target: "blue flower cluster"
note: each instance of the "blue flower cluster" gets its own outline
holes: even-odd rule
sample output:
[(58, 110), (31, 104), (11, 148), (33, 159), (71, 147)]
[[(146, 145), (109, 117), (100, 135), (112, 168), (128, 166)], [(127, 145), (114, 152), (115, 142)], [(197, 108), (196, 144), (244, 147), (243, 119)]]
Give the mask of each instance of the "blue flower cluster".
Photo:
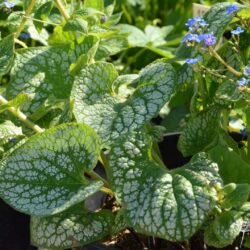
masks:
[[(215, 37), (213, 32), (209, 33), (200, 34), (200, 28), (203, 28), (208, 25), (204, 19), (198, 16), (198, 17), (188, 19), (187, 23), (184, 25), (188, 26), (190, 33), (189, 33), (181, 40), (182, 44), (184, 42), (195, 43), (193, 42), (199, 43), (203, 41), (206, 46), (211, 46), (215, 44), (216, 42), (216, 37)], [(199, 34), (198, 32), (196, 31), (199, 31)], [(194, 33), (194, 32), (196, 32), (198, 33)]]
[(15, 3), (14, 2), (10, 2), (6, 0), (3, 1), (5, 2), (0, 4), (1, 7), (5, 7), (9, 9), (13, 8), (15, 5)]

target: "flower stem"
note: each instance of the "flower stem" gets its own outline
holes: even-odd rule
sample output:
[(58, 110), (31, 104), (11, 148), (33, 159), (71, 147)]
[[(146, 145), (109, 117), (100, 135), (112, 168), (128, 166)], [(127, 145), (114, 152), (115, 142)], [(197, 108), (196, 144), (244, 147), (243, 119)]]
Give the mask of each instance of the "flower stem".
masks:
[(62, 0), (55, 0), (55, 2), (60, 12), (64, 18), (65, 20), (69, 20), (70, 18), (70, 17), (65, 7), (61, 1)]
[(242, 75), (242, 73), (236, 70), (226, 63), (214, 49), (210, 47), (208, 47), (210, 53), (220, 62), (232, 73), (238, 77), (241, 77)]
[(26, 10), (25, 14), (22, 19), (20, 24), (15, 34), (15, 38), (18, 38), (23, 29), (28, 16), (31, 14), (36, 3), (36, 0), (31, 0), (30, 4)]
[[(18, 109), (14, 107), (9, 107), (8, 110), (10, 112), (25, 124), (30, 128), (36, 132), (44, 132), (44, 129), (40, 128), (39, 126), (35, 124), (27, 118), (27, 116)], [(0, 104), (7, 104), (8, 102), (5, 98), (0, 95)]]

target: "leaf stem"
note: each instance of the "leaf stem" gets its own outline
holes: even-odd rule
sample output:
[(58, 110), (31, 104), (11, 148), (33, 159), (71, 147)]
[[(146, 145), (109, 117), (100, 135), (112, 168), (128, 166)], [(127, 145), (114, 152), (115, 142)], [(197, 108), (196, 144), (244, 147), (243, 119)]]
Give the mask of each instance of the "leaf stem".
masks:
[(103, 178), (95, 172), (93, 171), (90, 171), (86, 172), (91, 178), (95, 180), (99, 180), (103, 182), (106, 187), (109, 188), (109, 183)]
[(214, 49), (210, 47), (208, 47), (209, 52), (220, 62), (232, 73), (238, 77), (241, 77), (242, 75), (242, 73), (236, 70), (226, 63)]
[[(28, 119), (27, 116), (18, 109), (13, 107), (9, 107), (8, 110), (10, 112), (25, 124), (30, 128), (36, 132), (41, 133), (39, 132), (44, 132), (44, 129), (43, 129)], [(5, 98), (0, 95), (0, 104), (7, 104), (8, 102)]]
[(31, 14), (36, 3), (36, 0), (31, 0), (30, 4), (27, 9), (26, 8), (25, 14), (22, 19), (20, 24), (15, 34), (15, 38), (18, 38), (23, 29), (28, 16)]
[(15, 39), (15, 43), (19, 44), (20, 45), (24, 48), (28, 48), (28, 47), (25, 43), (20, 40), (16, 38)]
[(101, 191), (108, 194), (112, 197), (114, 196), (114, 192), (110, 189), (105, 187), (101, 187), (100, 190)]
[(69, 20), (70, 18), (70, 17), (65, 7), (61, 1), (62, 0), (55, 0), (55, 2), (60, 12), (64, 18), (65, 20)]

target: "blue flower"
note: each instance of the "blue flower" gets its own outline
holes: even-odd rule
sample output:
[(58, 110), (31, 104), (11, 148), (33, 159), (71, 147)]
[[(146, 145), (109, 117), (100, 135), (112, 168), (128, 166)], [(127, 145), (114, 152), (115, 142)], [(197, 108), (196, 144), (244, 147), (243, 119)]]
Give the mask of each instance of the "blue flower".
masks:
[(248, 83), (249, 81), (250, 83), (250, 79), (245, 79), (247, 78), (243, 77), (241, 79), (237, 81), (238, 85), (241, 86), (242, 86)]
[(244, 71), (245, 75), (250, 75), (250, 67), (246, 67)]
[(191, 31), (193, 27), (196, 23), (197, 24), (203, 27), (207, 25), (207, 24), (203, 18), (199, 16), (196, 16), (198, 17), (188, 19), (188, 21), (184, 24), (189, 27), (189, 28)]
[(27, 39), (30, 38), (30, 34), (26, 33), (21, 33), (19, 36), (19, 38)]
[(230, 14), (235, 12), (238, 11), (238, 7), (234, 5), (230, 5), (226, 10), (227, 14)]
[(192, 41), (198, 42), (198, 43), (202, 41), (203, 38), (199, 35), (197, 34), (188, 33), (190, 34), (188, 34), (184, 37), (183, 38), (181, 41), (181, 42)]
[(197, 58), (188, 58), (184, 61), (188, 64), (197, 64), (200, 60)]
[(0, 6), (3, 6), (9, 9), (13, 8), (15, 5), (15, 3), (11, 2), (6, 1), (8, 0), (4, 0), (4, 3), (0, 4)]
[(204, 19), (203, 19), (199, 22), (200, 26), (204, 27), (208, 25)]
[(237, 27), (236, 29), (231, 31), (231, 34), (236, 35), (237, 35), (244, 32), (244, 31), (241, 27)]
[(204, 45), (205, 44), (207, 46), (211, 46), (215, 44), (216, 42), (216, 37), (215, 37), (213, 32), (207, 34), (203, 34)]
[(192, 18), (188, 19), (188, 21), (184, 24), (190, 28), (196, 23), (196, 20)]

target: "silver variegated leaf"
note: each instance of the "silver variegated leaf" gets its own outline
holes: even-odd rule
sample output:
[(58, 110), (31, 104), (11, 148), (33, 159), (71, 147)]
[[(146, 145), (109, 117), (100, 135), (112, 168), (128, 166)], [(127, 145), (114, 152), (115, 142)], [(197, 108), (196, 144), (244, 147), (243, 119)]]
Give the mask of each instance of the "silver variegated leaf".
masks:
[(45, 132), (33, 136), (29, 139), (0, 162), (0, 196), (15, 209), (27, 214), (39, 216), (45, 216), (58, 213), (83, 200), (100, 189), (102, 183), (98, 181), (90, 182), (84, 176), (84, 171), (89, 171), (93, 169), (97, 162), (100, 148), (99, 139), (94, 131), (86, 125), (70, 123), (72, 124), (66, 124), (50, 129)]
[(72, 91), (71, 98), (75, 101), (74, 110), (74, 114), (78, 122), (82, 122), (87, 124), (96, 130), (104, 143), (108, 143), (116, 138), (120, 135), (141, 127), (145, 123), (158, 114), (163, 105), (167, 102), (175, 91), (176, 83), (176, 76), (173, 67), (163, 61), (159, 61), (151, 64), (141, 71), (137, 79), (132, 82), (138, 86), (135, 90), (132, 95), (125, 100), (121, 101), (119, 95), (114, 90), (118, 76), (117, 72), (112, 64), (101, 62), (96, 63), (84, 68), (76, 79)]
[(205, 241), (208, 245), (220, 248), (222, 248), (232, 244), (236, 237), (240, 234), (243, 224), (243, 220), (240, 216), (240, 213), (235, 211), (225, 211), (216, 218), (208, 227), (205, 232)]
[(63, 45), (22, 49), (17, 51), (13, 68), (11, 72), (11, 80), (7, 90), (7, 99), (11, 99), (18, 95), (20, 92), (24, 92), (33, 95), (30, 103), (23, 107), (23, 111), (30, 113), (34, 112), (38, 108), (39, 108), (50, 95), (54, 95), (56, 98), (61, 99), (68, 98), (73, 84), (73, 77), (69, 72), (70, 65), (76, 62), (78, 57), (82, 54), (86, 54), (93, 46), (97, 42), (97, 38), (93, 36), (87, 36), (80, 44), (70, 45)]
[(31, 217), (31, 244), (40, 247), (44, 247), (50, 249), (63, 249), (85, 245), (102, 239), (110, 234), (111, 232), (115, 216), (108, 210), (103, 210), (96, 213), (85, 211), (82, 207), (78, 207), (70, 209), (56, 215), (51, 216), (47, 217)]
[(15, 35), (11, 34), (1, 40), (0, 45), (0, 76), (1, 76), (7, 73), (9, 70), (13, 61), (14, 57), (14, 36)]
[(217, 201), (217, 193), (213, 186), (209, 185), (211, 181), (221, 182), (218, 172), (217, 165), (206, 158), (205, 154), (201, 154), (193, 158), (189, 164), (173, 171), (168, 171), (163, 168), (151, 160), (152, 158), (148, 148), (153, 141), (144, 134), (140, 132), (121, 137), (116, 141), (111, 149), (109, 157), (109, 166), (108, 177), (112, 185), (118, 200), (124, 209), (124, 213), (127, 219), (127, 223), (137, 231), (144, 234), (151, 235), (173, 241), (182, 241), (188, 239), (196, 232), (206, 219), (208, 215), (214, 207)]
[(178, 148), (184, 156), (192, 155), (201, 151), (205, 149), (205, 147), (212, 143), (216, 136), (219, 130), (220, 118), (221, 109), (217, 106), (213, 106), (207, 110), (200, 112), (196, 117), (191, 117), (187, 124), (183, 130), (178, 142)]

